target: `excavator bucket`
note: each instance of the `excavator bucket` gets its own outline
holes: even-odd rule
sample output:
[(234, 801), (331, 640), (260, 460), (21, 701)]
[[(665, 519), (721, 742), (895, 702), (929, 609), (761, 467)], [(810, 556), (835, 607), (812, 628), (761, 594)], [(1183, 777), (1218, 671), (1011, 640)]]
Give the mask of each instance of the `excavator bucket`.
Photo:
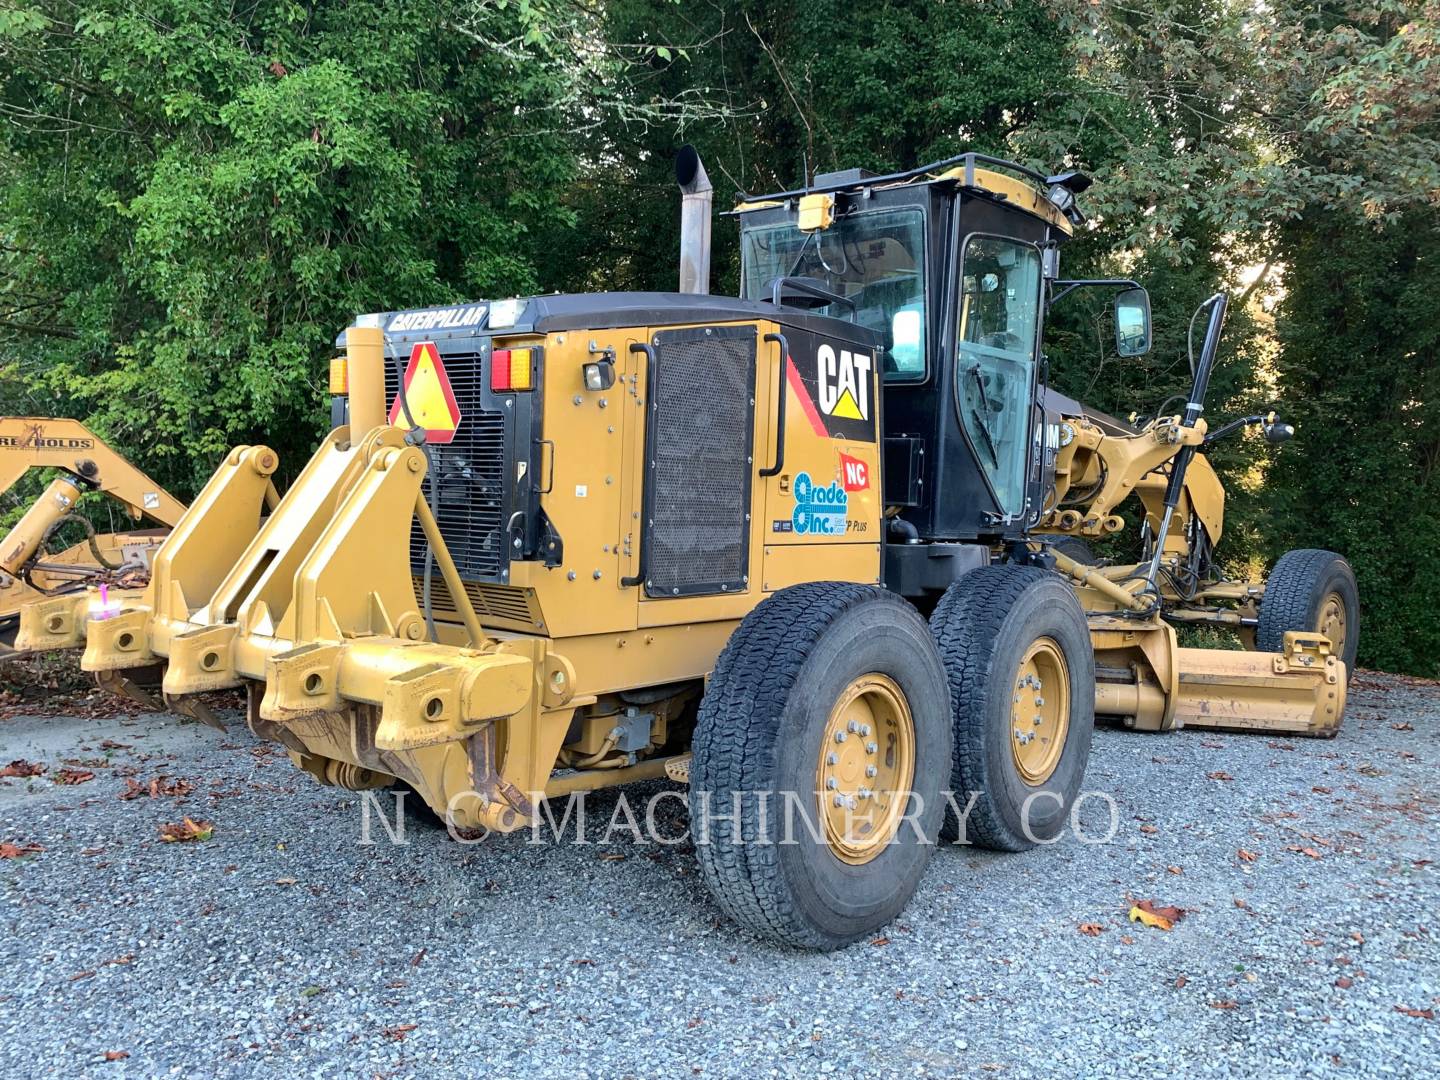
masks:
[(1330, 641), (1321, 634), (1288, 632), (1282, 653), (1181, 648), (1177, 650), (1178, 684), (1175, 707), (1175, 726), (1333, 738), (1338, 732), (1345, 707), (1347, 675), (1343, 661), (1332, 653)]

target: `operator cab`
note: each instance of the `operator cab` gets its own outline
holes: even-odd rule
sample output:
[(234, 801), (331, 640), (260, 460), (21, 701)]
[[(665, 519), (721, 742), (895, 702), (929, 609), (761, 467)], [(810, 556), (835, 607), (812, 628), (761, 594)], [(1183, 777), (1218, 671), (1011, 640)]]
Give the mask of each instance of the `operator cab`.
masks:
[[(808, 189), (746, 199), (734, 211), (741, 219), (742, 295), (862, 324), (881, 335), (883, 489), (892, 538), (924, 546), (924, 552), (887, 551), (886, 579), (906, 595), (941, 590), (960, 573), (988, 559), (990, 546), (1020, 540), (1039, 520), (1051, 482), (1060, 429), (1046, 411), (1041, 343), (1046, 305), (1082, 282), (1058, 281), (1058, 248), (1083, 219), (1074, 200), (1090, 183), (1078, 172), (1048, 177), (1011, 162), (971, 154), (909, 172), (879, 176), (860, 170), (819, 175)], [(1126, 308), (1125, 356), (1149, 349), (1149, 308), (1140, 289)]]

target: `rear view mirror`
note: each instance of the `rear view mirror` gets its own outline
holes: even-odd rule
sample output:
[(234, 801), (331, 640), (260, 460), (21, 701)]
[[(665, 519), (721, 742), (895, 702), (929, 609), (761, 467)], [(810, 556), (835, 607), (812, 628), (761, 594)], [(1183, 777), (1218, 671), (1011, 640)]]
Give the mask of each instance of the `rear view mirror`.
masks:
[(1132, 357), (1144, 355), (1151, 349), (1151, 313), (1148, 293), (1142, 288), (1132, 288), (1118, 294), (1115, 300), (1115, 336), (1117, 354), (1122, 357)]

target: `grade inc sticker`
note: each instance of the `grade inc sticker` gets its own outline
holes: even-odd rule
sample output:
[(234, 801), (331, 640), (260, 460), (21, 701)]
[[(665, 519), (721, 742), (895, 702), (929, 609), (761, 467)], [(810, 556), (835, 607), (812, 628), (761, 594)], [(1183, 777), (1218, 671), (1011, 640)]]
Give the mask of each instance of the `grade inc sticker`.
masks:
[(794, 478), (793, 491), (796, 503), (791, 519), (794, 532), (801, 535), (844, 535), (847, 527), (848, 494), (840, 484), (833, 482), (825, 486), (816, 486), (807, 472), (801, 472)]

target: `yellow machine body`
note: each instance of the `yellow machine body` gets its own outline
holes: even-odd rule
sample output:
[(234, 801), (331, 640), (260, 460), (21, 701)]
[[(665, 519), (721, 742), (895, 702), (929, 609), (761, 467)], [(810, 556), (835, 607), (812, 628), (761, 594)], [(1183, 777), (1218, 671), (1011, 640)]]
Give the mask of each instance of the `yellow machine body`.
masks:
[[(12, 645), (0, 644), (0, 657), (79, 645), (83, 641), (86, 613), (96, 599), (86, 588), (104, 581), (120, 604), (128, 591), (145, 582), (151, 558), (164, 537), (165, 529), (179, 520), (185, 506), (77, 421), (54, 418), (0, 417), (0, 492), (7, 491), (32, 469), (53, 469), (61, 472), (0, 541), (0, 637), (12, 638)], [(74, 515), (77, 501), (94, 490), (112, 497), (137, 527), (127, 531), (91, 534), (87, 540), (55, 553), (46, 550), (50, 533)]]
[[(402, 778), (460, 826), (511, 830), (530, 823), (537, 797), (664, 774), (686, 751), (674, 721), (699, 690), (734, 627), (763, 597), (789, 585), (819, 579), (879, 583), (881, 563), (877, 391), (873, 358), (863, 364), (853, 398), (868, 414), (870, 438), (832, 439), (807, 422), (815, 405), (796, 377), (785, 377), (777, 323), (711, 324), (757, 341), (751, 458), (783, 458), (783, 469), (754, 483), (745, 525), (748, 566), (738, 588), (687, 597), (653, 595), (640, 585), (649, 379), (645, 354), (632, 348), (657, 332), (647, 327), (548, 335), (526, 341), (544, 350), (541, 508), (564, 543), (563, 562), (512, 562), (506, 584), (462, 582), (426, 503), (427, 454), (395, 426), (333, 430), (263, 523), (260, 512), (276, 456), (261, 446), (234, 450), (164, 543), (144, 598), (110, 617), (91, 619), (82, 665), (91, 672), (116, 674), (164, 661), (163, 695), (172, 708), (205, 714), (197, 696), (224, 687), (249, 687), (251, 727), (286, 746), (301, 766), (324, 780), (358, 788)], [(384, 417), (381, 335), (354, 327), (346, 334), (352, 419)], [(845, 492), (843, 515), (826, 514), (835, 531), (822, 536), (776, 526), (796, 520), (796, 483)], [(436, 570), (431, 602), (439, 641), (430, 641), (410, 547), (413, 520), (433, 543)], [(593, 355), (614, 355), (614, 384), (602, 392), (586, 389), (582, 365)], [(643, 731), (621, 693), (659, 687), (645, 698)], [(777, 422), (779, 393), (788, 395), (783, 443)]]

